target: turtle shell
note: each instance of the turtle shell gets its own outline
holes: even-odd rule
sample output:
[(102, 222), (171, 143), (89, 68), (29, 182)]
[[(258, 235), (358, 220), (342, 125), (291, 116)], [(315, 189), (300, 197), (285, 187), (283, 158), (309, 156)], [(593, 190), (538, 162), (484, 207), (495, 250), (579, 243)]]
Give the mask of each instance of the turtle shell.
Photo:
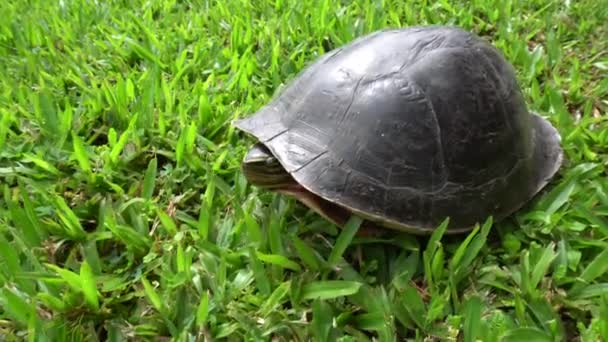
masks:
[(456, 27), (428, 26), (378, 31), (325, 54), (306, 68), (277, 96), (253, 115), (235, 122), (236, 127), (252, 135), (265, 145), (301, 186), (324, 199), (386, 226), (406, 231), (424, 233), (434, 230), (446, 217), (450, 218), (448, 232), (467, 231), (490, 215), (499, 220), (515, 212), (543, 188), (557, 172), (562, 162), (559, 133), (548, 121), (528, 110), (512, 67), (495, 47), (474, 34)]

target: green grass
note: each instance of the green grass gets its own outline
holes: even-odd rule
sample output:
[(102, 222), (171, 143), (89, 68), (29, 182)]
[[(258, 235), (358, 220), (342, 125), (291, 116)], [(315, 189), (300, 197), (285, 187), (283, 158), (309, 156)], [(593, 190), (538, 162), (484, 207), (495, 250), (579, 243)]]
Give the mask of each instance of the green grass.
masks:
[[(179, 341), (212, 340), (364, 340), (519, 341), (608, 340), (608, 123), (608, 13), (603, 1), (391, 1), (331, 2), (327, 0), (281, 1), (37, 1), (3, 1), (0, 11), (0, 231), (0, 340), (60, 341), (65, 340), (157, 340), (163, 336)], [(567, 161), (555, 182), (543, 194), (512, 218), (495, 224), (490, 219), (468, 235), (442, 238), (442, 228), (433, 237), (419, 238), (402, 234), (383, 241), (351, 239), (358, 222), (354, 218), (342, 232), (293, 200), (249, 187), (238, 166), (252, 140), (230, 126), (232, 119), (249, 115), (269, 100), (278, 89), (322, 53), (376, 29), (418, 24), (456, 24), (490, 39), (514, 65), (530, 107), (548, 117), (561, 132)]]

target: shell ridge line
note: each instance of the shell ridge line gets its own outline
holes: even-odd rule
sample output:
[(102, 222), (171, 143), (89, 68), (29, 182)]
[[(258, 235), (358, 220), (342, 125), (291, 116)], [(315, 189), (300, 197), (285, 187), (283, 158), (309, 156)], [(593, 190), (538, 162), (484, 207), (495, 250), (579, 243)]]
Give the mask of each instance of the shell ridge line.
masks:
[[(508, 84), (502, 84), (506, 86), (498, 92), (500, 101), (497, 101), (501, 109), (502, 114), (504, 119), (506, 119), (502, 121), (507, 125), (510, 132), (513, 132), (514, 129), (510, 121), (503, 115), (508, 114), (505, 105), (505, 100), (511, 97), (513, 93), (517, 91), (516, 89), (517, 85), (512, 83)], [(501, 75), (485, 51), (481, 50), (486, 46), (473, 46), (468, 48), (473, 56), (479, 56), (486, 62), (487, 66), (494, 75)], [(498, 83), (501, 83), (505, 81), (503, 77), (501, 76)], [(490, 77), (485, 74), (484, 75), (485, 79), (486, 78)]]
[(400, 71), (404, 69), (411, 63), (415, 64), (418, 60), (419, 55), (430, 42), (426, 41), (427, 42), (420, 41), (416, 41), (412, 50), (414, 51), (414, 55), (412, 56), (403, 63), (399, 69)]
[(499, 182), (502, 181), (506, 182), (507, 178), (509, 178), (512, 174), (516, 172), (520, 165), (524, 162), (529, 161), (532, 157), (533, 159), (533, 155), (522, 158), (519, 158), (509, 170), (502, 175), (497, 177), (477, 186), (473, 187), (469, 187), (469, 189), (477, 191), (486, 187), (490, 187)]
[(291, 173), (294, 173), (299, 171), (308, 165), (321, 157), (329, 152), (328, 150), (324, 150), (324, 151), (318, 154), (314, 157), (304, 163), (298, 167), (292, 170)]
[[(415, 42), (413, 48), (410, 50), (413, 51), (413, 55), (409, 58), (400, 66), (399, 71), (403, 70), (409, 66), (414, 66), (419, 60), (418, 56), (422, 53), (442, 48), (441, 45), (445, 40), (444, 38), (435, 36), (428, 40), (421, 39)], [(417, 33), (421, 31), (427, 31), (423, 29), (419, 30), (413, 31)], [(428, 46), (431, 46), (431, 48), (427, 49)], [(438, 44), (437, 40), (440, 40)]]
[[(424, 90), (417, 86), (416, 82), (413, 82), (414, 87), (419, 89), (427, 104), (429, 109), (432, 114), (432, 120), (434, 121), (437, 131), (437, 136), (436, 138), (439, 150), (440, 161), (442, 181), (440, 188), (434, 191), (438, 194), (446, 188), (448, 180), (449, 174), (445, 164), (445, 156), (443, 143), (442, 138), (442, 132), (437, 115), (431, 100), (429, 98)], [(435, 197), (431, 195), (429, 212), (430, 217), (434, 217), (435, 213), (435, 204), (433, 198)], [(434, 174), (432, 171), (432, 163), (431, 166), (431, 189), (435, 189), (435, 185)], [(422, 212), (424, 205), (419, 208)]]
[[(424, 44), (421, 48), (416, 49), (414, 53), (415, 53), (414, 57), (410, 58), (403, 63), (398, 70), (398, 72), (402, 72), (405, 69), (410, 68), (414, 66), (425, 58), (418, 58), (418, 55), (423, 51), (428, 53), (453, 49), (460, 49), (461, 47), (440, 46), (442, 45), (435, 46), (431, 49), (425, 49), (428, 45), (432, 45), (433, 41), (427, 41), (425, 42), (415, 42), (415, 46), (419, 45)], [(444, 43), (444, 40), (440, 41)]]
[[(352, 169), (349, 168), (349, 169), (346, 174), (346, 176), (344, 180), (344, 182), (342, 186), (342, 192), (341, 190), (338, 194), (339, 196), (339, 193), (343, 193), (346, 191), (350, 178), (352, 174)], [(337, 166), (341, 167), (341, 163)]]
[(270, 142), (279, 136), (283, 134), (289, 130), (289, 129), (285, 127), (284, 129), (279, 131), (274, 135), (268, 138), (263, 141), (264, 143), (268, 143)]
[[(324, 136), (329, 137), (329, 135), (324, 131), (319, 128), (312, 125), (307, 122), (298, 118), (294, 120), (296, 121), (295, 122), (299, 123), (307, 127), (320, 134)], [(317, 145), (318, 147), (318, 144), (314, 144)]]
[[(440, 46), (426, 52), (440, 52), (452, 50), (461, 50), (466, 49), (469, 47), (455, 46)], [(414, 66), (418, 63), (424, 60), (424, 58), (415, 61), (414, 60), (412, 64), (408, 64), (407, 62), (403, 63), (397, 72), (402, 72), (404, 69), (413, 67)]]
[(340, 47), (333, 50), (333, 51), (326, 59), (322, 60), (320, 64), (325, 64), (329, 63), (332, 59), (336, 57), (343, 52), (344, 47)]
[(345, 109), (340, 119), (338, 127), (342, 126), (342, 125), (348, 114), (353, 103), (354, 103), (357, 92), (361, 84), (365, 77), (366, 76), (361, 76), (355, 86), (352, 92), (350, 101), (346, 108)]
[[(383, 202), (382, 204), (385, 209), (387, 207), (388, 199), (388, 195), (390, 191), (389, 189), (385, 189), (383, 197)], [(393, 171), (393, 167), (392, 167), (388, 169), (387, 179), (387, 183), (391, 184), (390, 183), (390, 180), (392, 176)]]
[[(444, 147), (442, 139), (442, 131), (441, 127), (439, 123), (438, 117), (431, 100), (428, 97), (425, 91), (419, 87), (417, 85), (414, 81), (413, 84), (419, 90), (425, 99), (430, 111), (432, 114), (432, 119), (436, 125), (437, 133), (438, 133), (436, 138), (438, 145), (440, 158), (441, 172), (442, 176), (443, 174), (443, 179), (441, 185), (444, 186), (447, 181), (449, 177), (449, 171), (445, 164), (445, 156)], [(434, 188), (434, 183), (431, 187)]]

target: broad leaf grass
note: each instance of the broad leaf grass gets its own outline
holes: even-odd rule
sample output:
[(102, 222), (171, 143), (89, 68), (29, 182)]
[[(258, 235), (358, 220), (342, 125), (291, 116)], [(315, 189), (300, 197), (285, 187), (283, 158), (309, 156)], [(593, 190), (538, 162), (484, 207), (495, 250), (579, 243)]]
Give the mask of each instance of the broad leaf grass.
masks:
[[(5, 341), (150, 340), (166, 337), (179, 341), (212, 340), (314, 340), (319, 341), (412, 340), (517, 341), (608, 340), (608, 128), (606, 112), (608, 105), (608, 6), (601, 1), (381, 1), (333, 2), (327, 0), (281, 1), (160, 1), (11, 1), (0, 4), (0, 194), (0, 334)], [(252, 140), (230, 126), (232, 119), (251, 114), (318, 55), (376, 29), (417, 24), (456, 24), (484, 36), (500, 48), (516, 68), (530, 108), (548, 117), (561, 132), (568, 161), (548, 190), (506, 222), (484, 222), (468, 235), (444, 238), (442, 225), (432, 237), (417, 238), (400, 233), (382, 241), (357, 238), (357, 218), (340, 231), (290, 199), (249, 187), (238, 166)]]

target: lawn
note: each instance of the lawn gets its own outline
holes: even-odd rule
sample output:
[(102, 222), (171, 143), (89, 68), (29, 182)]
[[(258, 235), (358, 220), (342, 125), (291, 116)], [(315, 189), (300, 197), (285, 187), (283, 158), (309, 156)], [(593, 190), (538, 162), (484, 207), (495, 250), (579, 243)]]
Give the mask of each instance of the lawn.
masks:
[[(362, 1), (358, 2), (321, 0), (285, 1), (230, 0), (214, 1), (34, 1), (4, 1), (0, 6), (0, 145), (0, 341), (162, 340), (189, 341), (203, 340), (428, 341), (608, 341), (608, 108), (608, 6), (601, 0), (573, 1)], [(423, 24), (453, 24), (475, 32), (497, 46), (515, 67), (529, 107), (548, 118), (560, 131), (567, 161), (547, 190), (516, 214), (501, 222), (484, 221), (470, 234), (446, 237), (439, 228), (431, 238), (396, 233), (382, 240), (356, 237), (356, 218), (342, 231), (290, 198), (250, 187), (241, 173), (240, 162), (253, 140), (230, 125), (234, 119), (251, 115), (316, 57), (367, 33), (383, 28)]]

